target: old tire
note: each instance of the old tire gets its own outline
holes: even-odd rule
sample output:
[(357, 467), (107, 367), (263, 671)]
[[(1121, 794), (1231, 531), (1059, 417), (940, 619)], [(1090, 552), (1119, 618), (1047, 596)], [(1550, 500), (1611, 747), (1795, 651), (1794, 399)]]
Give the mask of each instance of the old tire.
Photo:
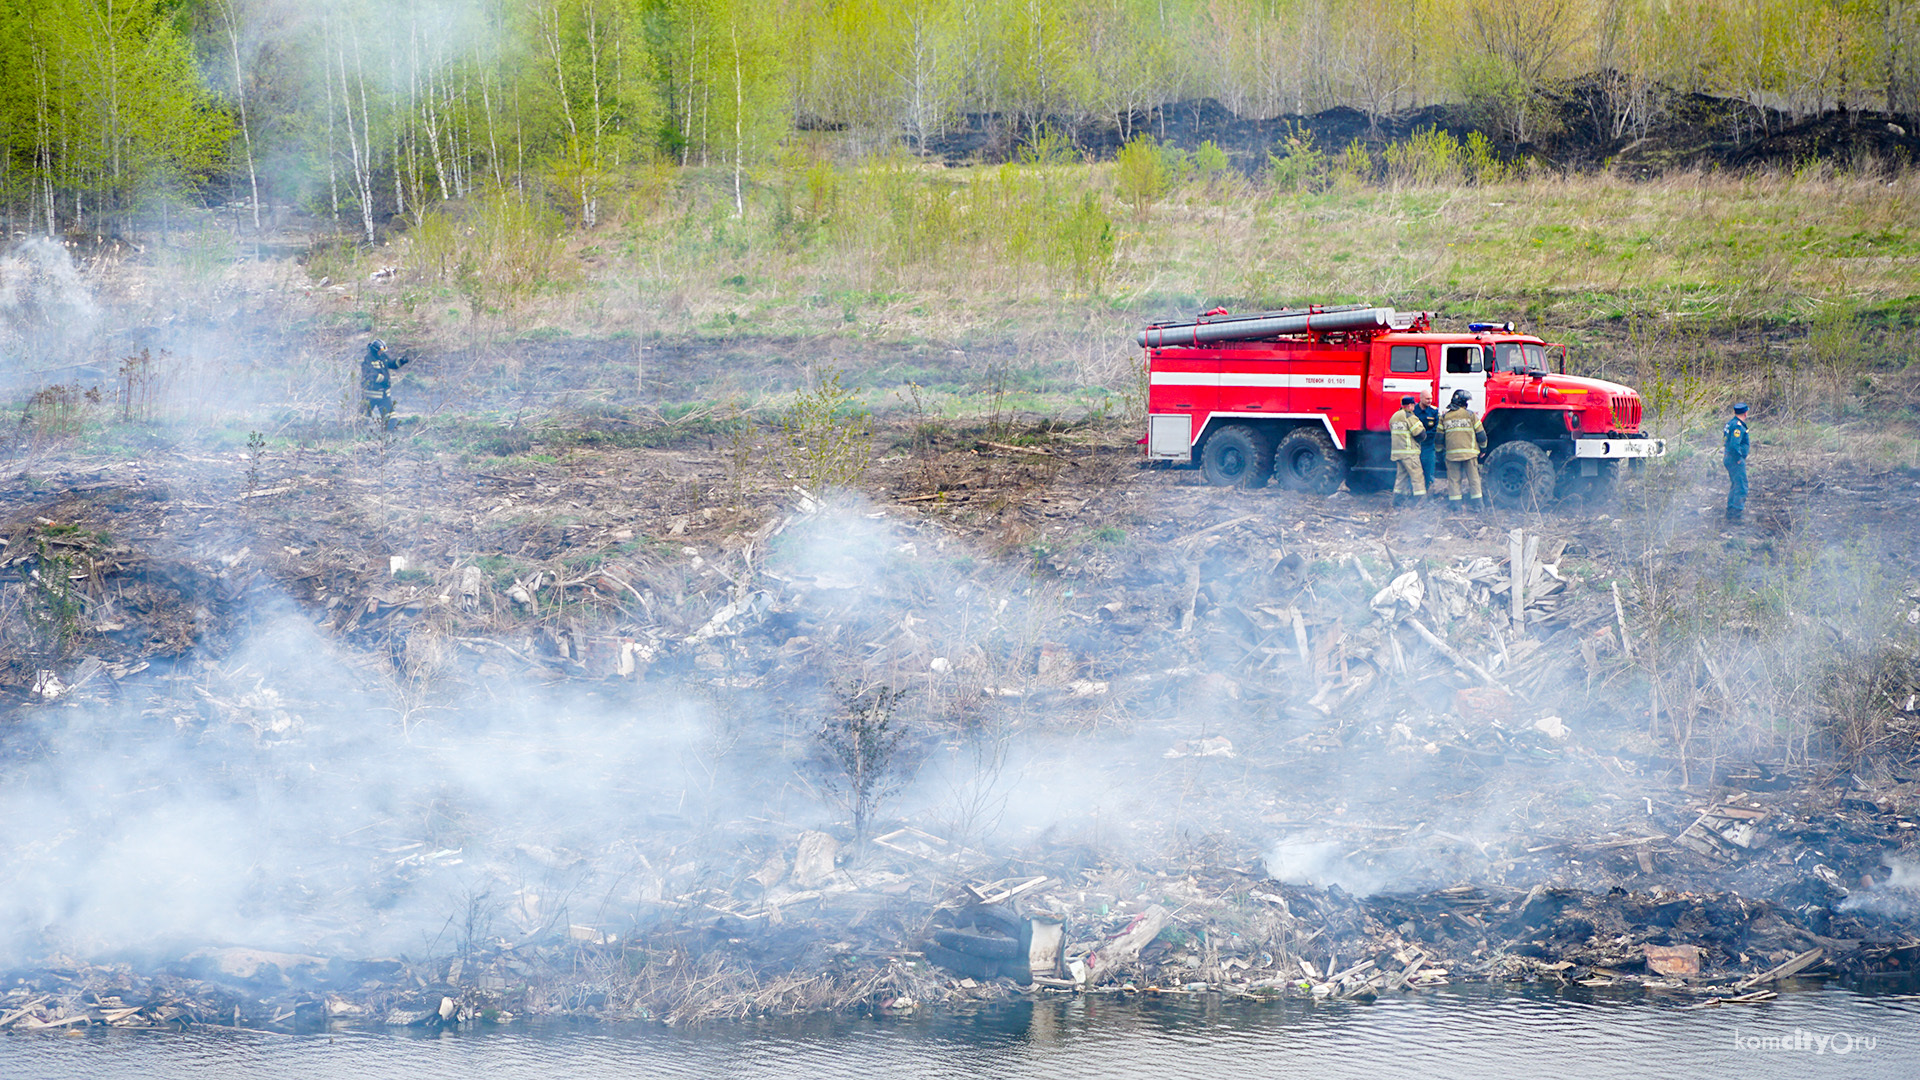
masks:
[(1346, 462), (1325, 430), (1311, 427), (1296, 427), (1284, 436), (1274, 451), (1273, 472), (1280, 485), (1288, 490), (1325, 495), (1337, 491), (1347, 478)]
[(1517, 440), (1499, 445), (1488, 454), (1483, 471), (1483, 486), (1487, 499), (1497, 506), (1507, 508), (1539, 508), (1550, 504), (1553, 498), (1557, 479), (1551, 460), (1546, 452), (1531, 442)]
[(1207, 482), (1216, 486), (1255, 489), (1265, 486), (1272, 469), (1272, 450), (1270, 440), (1264, 432), (1242, 425), (1232, 425), (1219, 429), (1207, 438), (1201, 449), (1201, 467)]

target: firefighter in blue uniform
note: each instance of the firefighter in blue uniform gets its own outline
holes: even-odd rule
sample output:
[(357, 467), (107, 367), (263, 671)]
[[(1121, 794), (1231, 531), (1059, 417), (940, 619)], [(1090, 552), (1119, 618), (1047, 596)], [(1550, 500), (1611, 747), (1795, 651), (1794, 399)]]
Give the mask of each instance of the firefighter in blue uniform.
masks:
[(1733, 404), (1733, 415), (1723, 428), (1723, 462), (1729, 476), (1729, 490), (1726, 508), (1726, 520), (1739, 523), (1743, 517), (1748, 488), (1746, 465), (1750, 443), (1748, 428), (1745, 419), (1749, 407), (1745, 402)]
[(1442, 415), (1433, 403), (1433, 394), (1429, 391), (1420, 391), (1415, 413), (1425, 427), (1425, 433), (1420, 444), (1420, 458), (1425, 484), (1430, 494), (1437, 496), (1441, 493), (1435, 483), (1437, 450), (1440, 439), (1437, 428)]

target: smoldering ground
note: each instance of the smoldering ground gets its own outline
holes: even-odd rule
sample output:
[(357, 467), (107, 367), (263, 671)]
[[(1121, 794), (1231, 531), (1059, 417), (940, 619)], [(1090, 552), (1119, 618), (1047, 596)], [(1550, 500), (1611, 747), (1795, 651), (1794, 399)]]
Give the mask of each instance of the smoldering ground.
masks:
[[(41, 824), (8, 840), (8, 882), (0, 891), (13, 956), (51, 949), (94, 955), (226, 942), (355, 956), (424, 948), (473, 897), (488, 895), (521, 920), (502, 933), (527, 934), (564, 915), (554, 901), (595, 908), (631, 896), (579, 891), (590, 886), (643, 891), (645, 822), (694, 812), (703, 733), (692, 708), (659, 694), (619, 711), (532, 686), (515, 687), (491, 709), (403, 731), (388, 696), (365, 681), (366, 670), (292, 611), (259, 616), (247, 643), (221, 661), (220, 693), (233, 693), (252, 726), (178, 727), (167, 717), (115, 711), (47, 710), (8, 739), (16, 755), (0, 792), (7, 819)], [(538, 893), (547, 906), (529, 908), (525, 897)]]
[[(1365, 500), (1204, 491), (1159, 475), (1112, 468), (1055, 503), (1059, 480), (1019, 480), (1028, 511), (992, 530), (882, 502), (823, 507), (798, 499), (771, 461), (762, 476), (731, 471), (725, 450), (583, 451), (556, 467), (457, 464), (417, 445), (345, 440), (267, 463), (282, 494), (225, 516), (242, 464), (170, 456), (109, 475), (167, 490), (161, 535), (84, 521), (224, 574), (266, 581), (232, 632), (121, 683), (120, 708), (37, 703), (9, 737), (8, 818), (42, 825), (7, 842), (12, 955), (167, 956), (218, 942), (347, 956), (441, 954), (490, 945), (708, 923), (772, 896), (752, 875), (792, 854), (798, 830), (846, 831), (847, 809), (814, 737), (858, 687), (902, 688), (915, 742), (880, 828), (911, 824), (984, 854), (984, 867), (1049, 873), (1061, 900), (1144, 896), (1187, 873), (1275, 879), (1319, 892), (1403, 894), (1447, 885), (1781, 889), (1772, 869), (1686, 864), (1670, 842), (1698, 813), (1704, 779), (1734, 754), (1810, 761), (1806, 737), (1783, 751), (1782, 719), (1818, 740), (1814, 703), (1835, 626), (1864, 641), (1885, 630), (1843, 539), (1817, 533), (1729, 560), (1697, 520), (1716, 498), (1711, 471), (1682, 470), (1664, 500), (1593, 520), (1524, 515), (1500, 523), (1580, 540), (1559, 569), (1579, 584), (1524, 638), (1487, 632), (1499, 602), (1465, 603), (1442, 633), (1526, 698), (1495, 720), (1460, 716), (1451, 694), (1471, 681), (1371, 602), (1392, 575), (1425, 575), (1437, 603), (1444, 574), (1505, 553), (1505, 533), (1419, 511), (1386, 517)], [(1723, 653), (1753, 666), (1799, 659), (1809, 681), (1764, 718), (1714, 681)], [(1796, 581), (1791, 635), (1725, 619), (1732, 581)], [(1133, 500), (1124, 544), (1075, 540), (1076, 510), (1104, 499)], [(1654, 654), (1643, 597), (1702, 619), (1701, 642)], [(24, 490), (10, 496), (25, 551), (45, 518), (81, 529), (84, 519)], [(618, 678), (580, 659), (603, 634), (634, 644), (652, 665)], [(1621, 581), (1638, 662), (1592, 632), (1615, 625), (1607, 580)], [(760, 487), (747, 509), (691, 497), (693, 483)], [(570, 584), (563, 598), (502, 553), (535, 551)], [(1660, 657), (1658, 717), (1640, 712), (1650, 656)], [(877, 494), (926, 461), (881, 462)], [(1289, 609), (1307, 614), (1309, 665), (1298, 656)], [(1676, 747), (1690, 756), (1695, 788), (1677, 791)], [(471, 612), (461, 610), (466, 571), (484, 563)], [(387, 572), (395, 552), (407, 552), (414, 587)], [(626, 497), (645, 488), (662, 494), (644, 513)], [(67, 467), (56, 453), (34, 463), (42, 477)], [(1322, 684), (1352, 691), (1310, 706)], [(1562, 715), (1569, 737), (1533, 724)]]
[[(577, 922), (618, 929), (661, 916), (662, 903), (707, 881), (729, 882), (757, 819), (826, 827), (845, 813), (812, 736), (840, 705), (835, 683), (907, 686), (917, 745), (886, 814), (993, 852), (1074, 845), (1124, 863), (1151, 864), (1209, 837), (1243, 863), (1273, 830), (1255, 819), (1274, 810), (1276, 772), (1233, 758), (1167, 758), (1172, 743), (1239, 726), (1191, 701), (1137, 716), (1114, 704), (1111, 680), (1129, 675), (1117, 661), (1034, 677), (1073, 599), (1023, 576), (958, 569), (984, 565), (968, 545), (863, 504), (805, 514), (724, 569), (731, 599), (691, 633), (680, 673), (608, 692), (485, 677), (457, 689), (458, 706), (402, 701), (387, 660), (317, 628), (310, 615), (284, 600), (263, 602), (230, 652), (185, 657), (117, 708), (40, 708), (11, 733), (0, 814), (38, 827), (9, 834), (0, 900), (15, 958), (59, 951), (91, 956), (176, 953), (211, 942), (350, 956), (451, 948), (458, 934), (516, 940)], [(1387, 818), (1441, 781), (1412, 757), (1398, 771), (1295, 773), (1287, 800)], [(1442, 871), (1405, 862), (1369, 869), (1380, 888), (1421, 886)], [(789, 662), (766, 670), (749, 660), (751, 639), (771, 628)], [(767, 590), (787, 586), (803, 599), (793, 610), (770, 612)]]
[[(727, 693), (727, 684), (759, 681), (724, 669), (731, 642), (761, 603), (750, 553), (735, 567), (734, 599), (692, 633), (682, 674), (607, 692), (492, 678), (447, 689), (457, 706), (404, 701), (388, 660), (323, 631), (293, 603), (269, 600), (240, 618), (247, 628), (230, 651), (177, 658), (159, 680), (135, 681), (121, 708), (40, 708), (7, 735), (9, 768), (0, 792), (0, 813), (41, 827), (11, 836), (2, 860), (11, 868), (0, 894), (12, 958), (62, 952), (85, 956), (177, 954), (198, 945), (232, 943), (345, 956), (451, 948), (454, 931), (510, 941), (580, 922), (617, 928), (657, 915), (659, 903), (715, 877), (730, 882), (743, 819), (772, 817), (799, 826), (829, 824), (841, 811), (811, 760), (814, 732), (839, 702), (829, 673), (846, 671), (846, 686), (903, 676), (897, 661), (872, 657), (889, 627), (877, 610), (928, 590), (945, 597), (922, 608), (921, 644), (958, 658), (952, 665), (919, 664), (937, 682), (940, 668), (987, 674), (986, 651), (1002, 633), (1024, 633), (1025, 598), (934, 578), (885, 515), (862, 508), (814, 515), (768, 545), (763, 573), (802, 584), (811, 601), (785, 622), (857, 657), (844, 665), (830, 655), (785, 690)], [(913, 705), (919, 715), (951, 705), (936, 686)], [(805, 650), (807, 633), (789, 633), (782, 644)]]

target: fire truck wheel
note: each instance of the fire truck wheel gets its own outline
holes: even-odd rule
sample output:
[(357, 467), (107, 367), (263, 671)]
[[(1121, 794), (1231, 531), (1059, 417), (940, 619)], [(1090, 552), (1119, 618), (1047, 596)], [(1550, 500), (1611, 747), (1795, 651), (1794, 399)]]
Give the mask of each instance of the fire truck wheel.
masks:
[(1201, 451), (1201, 463), (1204, 476), (1210, 485), (1253, 489), (1265, 486), (1272, 469), (1272, 450), (1270, 440), (1264, 432), (1242, 425), (1232, 425), (1220, 429), (1208, 437)]
[(1327, 433), (1319, 428), (1297, 427), (1282, 438), (1274, 453), (1274, 474), (1279, 483), (1288, 490), (1326, 495), (1337, 491), (1346, 479), (1346, 466)]
[(1516, 440), (1496, 446), (1488, 455), (1483, 472), (1483, 479), (1486, 496), (1494, 505), (1509, 508), (1544, 507), (1552, 502), (1556, 483), (1556, 475), (1548, 454), (1533, 443)]

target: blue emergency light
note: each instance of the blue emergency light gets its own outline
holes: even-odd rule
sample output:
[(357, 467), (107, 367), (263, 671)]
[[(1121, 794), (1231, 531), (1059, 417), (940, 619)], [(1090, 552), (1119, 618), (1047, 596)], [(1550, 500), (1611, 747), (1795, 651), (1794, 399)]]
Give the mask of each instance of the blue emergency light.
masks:
[(1476, 322), (1467, 324), (1469, 331), (1475, 333), (1494, 331), (1507, 332), (1513, 332), (1514, 325), (1511, 321), (1500, 323), (1484, 323)]

